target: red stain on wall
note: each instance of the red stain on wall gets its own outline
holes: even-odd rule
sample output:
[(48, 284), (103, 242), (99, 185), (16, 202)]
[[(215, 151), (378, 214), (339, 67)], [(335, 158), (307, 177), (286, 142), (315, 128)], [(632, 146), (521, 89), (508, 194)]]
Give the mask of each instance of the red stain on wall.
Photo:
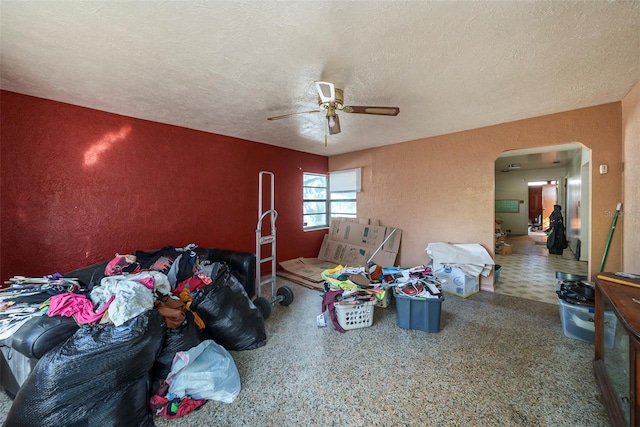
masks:
[(204, 247), (215, 247), (254, 252), (258, 214), (258, 174), (262, 170), (274, 172), (278, 260), (317, 256), (325, 231), (302, 232), (302, 172), (326, 173), (328, 169), (328, 158), (244, 140), (137, 119), (9, 92), (2, 90), (0, 107), (1, 167), (1, 236), (0, 277), (3, 281), (15, 275), (35, 276), (68, 271), (113, 257), (117, 253), (124, 253), (170, 245), (182, 246), (192, 242)]

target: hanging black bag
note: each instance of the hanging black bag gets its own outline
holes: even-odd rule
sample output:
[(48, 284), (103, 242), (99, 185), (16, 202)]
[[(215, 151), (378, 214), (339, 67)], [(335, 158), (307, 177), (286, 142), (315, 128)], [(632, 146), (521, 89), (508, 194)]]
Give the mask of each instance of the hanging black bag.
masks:
[(562, 255), (564, 249), (568, 248), (568, 242), (566, 239), (566, 232), (560, 205), (554, 205), (554, 209), (549, 217), (550, 223), (550, 227), (547, 231), (547, 248), (550, 254), (555, 254)]

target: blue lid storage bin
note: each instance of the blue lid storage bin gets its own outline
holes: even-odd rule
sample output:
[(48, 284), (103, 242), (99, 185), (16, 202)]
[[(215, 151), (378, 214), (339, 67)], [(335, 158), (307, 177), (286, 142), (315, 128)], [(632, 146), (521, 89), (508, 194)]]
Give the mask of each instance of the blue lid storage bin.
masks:
[(439, 332), (440, 328), (441, 310), (441, 306), (444, 296), (442, 295), (438, 298), (431, 298), (411, 297), (400, 294), (394, 289), (394, 297), (396, 305), (397, 323), (400, 328), (418, 330), (429, 332)]

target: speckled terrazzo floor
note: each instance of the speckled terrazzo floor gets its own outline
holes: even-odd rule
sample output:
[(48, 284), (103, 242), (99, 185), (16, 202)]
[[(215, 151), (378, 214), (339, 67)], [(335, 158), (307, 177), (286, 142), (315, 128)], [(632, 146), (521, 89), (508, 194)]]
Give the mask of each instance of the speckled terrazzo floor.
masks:
[[(441, 305), (441, 331), (436, 333), (402, 329), (397, 326), (395, 303), (386, 308), (375, 308), (373, 326), (340, 334), (330, 326), (322, 328), (315, 325), (321, 306), (321, 292), (279, 280), (293, 290), (296, 300), (288, 307), (276, 306), (266, 324), (268, 339), (266, 346), (254, 350), (232, 353), (241, 376), (243, 390), (232, 404), (209, 401), (199, 410), (175, 421), (155, 417), (156, 426), (541, 426), (607, 426), (609, 422), (592, 370), (593, 344), (564, 337), (557, 306), (483, 291), (465, 299), (447, 294)], [(0, 402), (0, 415), (4, 420), (11, 403), (3, 393)]]

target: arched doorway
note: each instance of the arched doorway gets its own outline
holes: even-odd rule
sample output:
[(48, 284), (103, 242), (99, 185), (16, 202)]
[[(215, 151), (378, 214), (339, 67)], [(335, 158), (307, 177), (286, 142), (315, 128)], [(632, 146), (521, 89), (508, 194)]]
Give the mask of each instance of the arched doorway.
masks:
[[(493, 291), (501, 293), (557, 304), (555, 271), (561, 271), (587, 275), (588, 270), (589, 220), (590, 203), (589, 172), (591, 152), (578, 142), (556, 146), (508, 151), (501, 154), (495, 161), (495, 193), (496, 203), (495, 216), (503, 235), (501, 239), (512, 246), (507, 250), (496, 250), (496, 263), (502, 267)], [(561, 256), (549, 255), (546, 245), (545, 221), (548, 217), (554, 203), (561, 205), (566, 227), (569, 246)], [(544, 210), (545, 198), (547, 203), (548, 212)]]

